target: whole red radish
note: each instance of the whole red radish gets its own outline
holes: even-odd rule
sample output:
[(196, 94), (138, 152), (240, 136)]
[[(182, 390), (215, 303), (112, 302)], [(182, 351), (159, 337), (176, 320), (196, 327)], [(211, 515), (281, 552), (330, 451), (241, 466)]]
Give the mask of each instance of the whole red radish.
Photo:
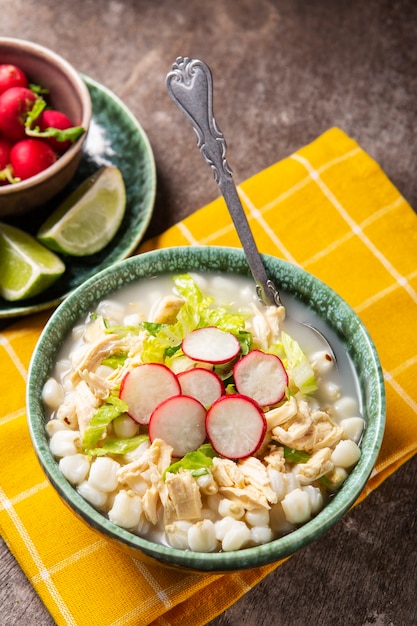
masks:
[(39, 139), (24, 139), (14, 144), (10, 152), (10, 160), (13, 171), (15, 177), (21, 180), (25, 180), (41, 172), (53, 164), (57, 159), (57, 155), (47, 143)]
[(10, 154), (12, 143), (7, 139), (3, 137), (0, 137), (0, 185), (5, 184), (10, 181), (11, 174), (10, 169)]
[[(73, 127), (73, 125), (68, 117), (63, 113), (59, 111), (51, 109), (43, 111), (36, 122), (42, 132), (46, 131), (46, 129), (51, 128), (61, 130), (65, 130)], [(45, 139), (54, 150), (59, 153), (63, 153), (71, 146), (72, 142), (70, 139), (62, 141), (55, 137), (47, 137)]]
[(12, 142), (6, 138), (0, 136), (0, 170), (3, 170), (10, 162), (10, 151), (12, 146)]
[(28, 80), (24, 72), (18, 67), (12, 64), (0, 64), (0, 94), (13, 87), (28, 87)]
[(30, 90), (24, 87), (12, 87), (0, 95), (0, 129), (6, 137), (12, 140), (17, 141), (25, 137), (25, 123), (28, 112), (32, 109), (37, 96)]

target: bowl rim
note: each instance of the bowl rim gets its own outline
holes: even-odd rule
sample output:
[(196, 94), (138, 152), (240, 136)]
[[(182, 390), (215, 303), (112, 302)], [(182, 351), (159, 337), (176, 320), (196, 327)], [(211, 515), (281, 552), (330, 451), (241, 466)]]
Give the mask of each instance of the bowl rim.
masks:
[[(339, 491), (319, 513), (308, 522), (284, 536), (262, 545), (227, 553), (198, 553), (180, 550), (149, 541), (116, 526), (84, 500), (63, 476), (49, 448), (40, 393), (40, 378), (38, 369), (44, 370), (47, 353), (51, 351), (51, 343), (55, 346), (52, 350), (56, 355), (58, 338), (54, 330), (55, 326), (63, 323), (65, 336), (80, 317), (102, 297), (116, 290), (104, 288), (111, 281), (119, 288), (132, 281), (152, 277), (152, 266), (175, 261), (185, 268), (190, 266), (191, 259), (199, 266), (188, 271), (216, 271), (216, 257), (226, 255), (231, 261), (229, 271), (251, 277), (242, 249), (223, 246), (181, 246), (173, 248), (165, 248), (143, 253), (115, 263), (81, 285), (64, 300), (49, 319), (37, 343), (29, 366), (27, 388), (27, 416), (30, 434), (36, 454), (48, 478), (60, 495), (78, 517), (83, 518), (89, 525), (126, 548), (140, 551), (161, 563), (200, 572), (229, 572), (256, 567), (278, 561), (306, 546), (332, 527), (341, 516), (352, 506), (363, 490), (375, 464), (382, 442), (385, 424), (385, 391), (382, 370), (375, 346), (363, 323), (347, 302), (330, 287), (308, 272), (297, 266), (271, 255), (262, 255), (270, 276), (281, 274), (296, 285), (294, 292), (311, 297), (313, 287), (332, 299), (340, 317), (348, 319), (369, 360), (367, 364), (367, 375), (372, 376), (375, 384), (372, 388), (375, 417), (364, 433), (361, 446), (366, 446), (367, 456), (363, 455)], [(82, 301), (82, 310), (75, 314), (73, 306)], [(104, 289), (103, 293), (97, 298), (98, 290)], [(173, 273), (169, 266), (165, 273)], [(185, 271), (177, 268), (174, 272)], [(351, 344), (348, 351), (353, 349)]]
[(4, 185), (0, 186), (0, 196), (10, 196), (34, 187), (43, 183), (63, 169), (70, 163), (85, 141), (92, 115), (92, 107), (91, 98), (87, 87), (80, 73), (65, 59), (59, 54), (43, 45), (20, 38), (0, 37), (0, 46), (5, 45), (18, 51), (26, 51), (31, 54), (35, 54), (38, 58), (43, 58), (49, 61), (61, 71), (73, 85), (79, 94), (82, 102), (83, 113), (80, 125), (84, 127), (85, 131), (52, 165), (35, 175), (25, 180), (9, 185)]

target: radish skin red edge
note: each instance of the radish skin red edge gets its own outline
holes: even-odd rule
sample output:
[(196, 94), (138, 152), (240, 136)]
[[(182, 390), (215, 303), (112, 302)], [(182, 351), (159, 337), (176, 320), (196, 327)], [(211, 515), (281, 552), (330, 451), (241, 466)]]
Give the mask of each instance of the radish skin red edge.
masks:
[(267, 422), (261, 407), (251, 398), (241, 394), (225, 395), (215, 402), (208, 411), (206, 417), (206, 432), (213, 449), (221, 456), (234, 460), (245, 458), (254, 454), (262, 444), (267, 428)]
[(180, 385), (176, 376), (167, 366), (157, 363), (147, 363), (139, 365), (125, 375), (121, 383), (119, 397), (127, 403), (128, 407), (128, 415), (133, 419), (140, 424), (148, 424), (152, 413), (157, 406), (163, 401), (172, 396), (178, 396), (181, 392)]
[(258, 350), (253, 350), (236, 363), (233, 371), (236, 388), (239, 393), (250, 397), (256, 401), (262, 407), (274, 405), (278, 403), (284, 398), (288, 385), (288, 375), (282, 362), (278, 356)]
[(206, 439), (205, 421), (206, 415), (206, 409), (198, 400), (192, 397), (184, 395), (172, 397), (162, 402), (156, 407), (151, 416), (149, 422), (149, 436), (151, 443), (156, 439), (161, 439), (173, 449), (172, 453), (174, 457), (180, 458), (200, 447)]
[(206, 362), (214, 364), (222, 364), (230, 361), (237, 357), (240, 351), (240, 345), (238, 340), (232, 333), (226, 332), (214, 326), (210, 326), (196, 329), (190, 332), (184, 339), (182, 343), (182, 349), (185, 355), (191, 359), (198, 362)]

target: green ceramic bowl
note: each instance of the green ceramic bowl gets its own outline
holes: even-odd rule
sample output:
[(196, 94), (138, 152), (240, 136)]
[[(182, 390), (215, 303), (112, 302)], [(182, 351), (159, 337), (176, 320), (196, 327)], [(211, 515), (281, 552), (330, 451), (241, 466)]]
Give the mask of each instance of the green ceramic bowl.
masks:
[(363, 413), (367, 423), (362, 442), (362, 457), (338, 493), (314, 519), (287, 535), (264, 545), (227, 553), (196, 553), (183, 551), (152, 543), (116, 526), (82, 499), (59, 471), (57, 462), (50, 452), (49, 441), (45, 428), (45, 414), (41, 399), (43, 387), (55, 363), (60, 346), (80, 317), (86, 315), (98, 301), (125, 285), (167, 272), (206, 271), (251, 276), (243, 253), (239, 249), (220, 247), (179, 247), (159, 250), (133, 257), (113, 265), (79, 287), (59, 306), (46, 325), (34, 352), (30, 367), (27, 390), (27, 404), (29, 425), (35, 451), (51, 483), (71, 509), (90, 526), (133, 554), (141, 553), (163, 564), (203, 572), (226, 572), (251, 568), (274, 562), (294, 553), (320, 536), (337, 522), (360, 495), (374, 466), (382, 441), (385, 419), (385, 400), (383, 378), (377, 354), (369, 334), (356, 314), (334, 291), (310, 274), (295, 266), (271, 256), (264, 257), (268, 275), (280, 288), (283, 301), (294, 297), (317, 314), (320, 327), (330, 339), (338, 337), (351, 359), (358, 377)]

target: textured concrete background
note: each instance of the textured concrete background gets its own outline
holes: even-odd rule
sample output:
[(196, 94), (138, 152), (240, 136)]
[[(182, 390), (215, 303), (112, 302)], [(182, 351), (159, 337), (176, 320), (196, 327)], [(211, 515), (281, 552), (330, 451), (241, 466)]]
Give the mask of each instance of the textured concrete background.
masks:
[[(195, 146), (194, 134), (170, 101), (165, 90), (164, 79), (177, 55), (203, 58), (212, 69), (215, 80), (214, 111), (228, 144), (230, 163), (238, 183), (304, 145), (330, 127), (339, 125), (376, 159), (409, 202), (417, 209), (417, 113), (417, 3), (413, 0), (218, 0), (203, 2), (159, 0), (0, 0), (0, 34), (33, 40), (56, 50), (83, 72), (115, 91), (138, 118), (153, 145), (158, 171), (157, 201), (149, 235), (159, 232), (219, 195), (217, 189)], [(410, 626), (417, 623), (416, 583), (417, 567), (415, 556), (417, 457), (400, 470), (322, 539), (295, 556), (218, 618), (210, 626), (300, 626), (320, 624), (326, 626)], [(0, 626), (30, 625), (50, 626), (53, 622), (4, 544), (0, 545)]]

